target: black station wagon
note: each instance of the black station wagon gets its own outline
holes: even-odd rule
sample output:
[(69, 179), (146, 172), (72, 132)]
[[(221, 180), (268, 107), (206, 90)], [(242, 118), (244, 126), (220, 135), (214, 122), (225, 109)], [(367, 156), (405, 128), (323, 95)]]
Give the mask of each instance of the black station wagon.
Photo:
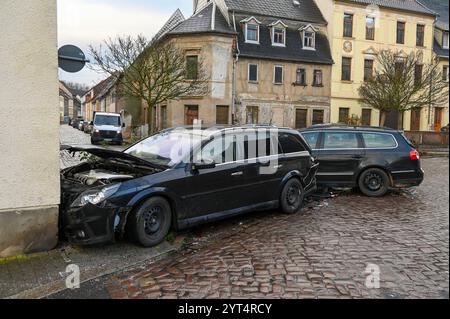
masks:
[(284, 213), (295, 213), (301, 209), (304, 197), (316, 189), (316, 174), (318, 165), (310, 153), (311, 149), (298, 131), (260, 126), (238, 127), (217, 127), (204, 130), (193, 128), (169, 129), (139, 142), (123, 152), (101, 149), (90, 149), (70, 148), (70, 152), (84, 152), (90, 154), (88, 162), (61, 171), (62, 198), (61, 213), (61, 225), (65, 234), (71, 242), (79, 244), (95, 244), (115, 241), (115, 234), (126, 234), (143, 246), (152, 246), (161, 242), (172, 227), (176, 230), (251, 211), (270, 209), (280, 207)]
[(320, 165), (317, 175), (317, 186), (335, 188), (358, 187), (367, 196), (376, 197), (385, 195), (389, 189), (394, 188), (417, 186), (421, 184), (424, 178), (424, 172), (421, 167), (419, 154), (413, 145), (401, 132), (385, 128), (365, 127), (353, 127), (334, 125), (322, 125), (309, 128), (300, 132), (311, 147), (313, 156), (317, 159)]

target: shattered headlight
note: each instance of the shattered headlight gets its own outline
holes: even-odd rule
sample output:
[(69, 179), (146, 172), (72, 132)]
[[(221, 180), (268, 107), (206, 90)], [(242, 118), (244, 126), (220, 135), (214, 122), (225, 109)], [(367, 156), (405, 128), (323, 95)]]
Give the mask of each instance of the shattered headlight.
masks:
[(83, 207), (89, 203), (95, 205), (97, 205), (113, 195), (117, 192), (121, 185), (120, 183), (105, 187), (101, 189), (94, 189), (86, 191), (79, 196), (71, 205), (71, 207)]

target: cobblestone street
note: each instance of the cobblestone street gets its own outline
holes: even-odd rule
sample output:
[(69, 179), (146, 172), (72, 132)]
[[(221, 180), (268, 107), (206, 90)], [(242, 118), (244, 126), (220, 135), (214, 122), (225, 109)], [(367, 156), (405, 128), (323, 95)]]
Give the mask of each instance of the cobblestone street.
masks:
[[(202, 244), (192, 245), (164, 260), (146, 265), (127, 272), (105, 277), (101, 280), (101, 296), (109, 296), (113, 298), (352, 298), (449, 298), (449, 249), (448, 158), (424, 158), (423, 165), (427, 175), (423, 186), (377, 199), (363, 197), (357, 193), (347, 194), (310, 205), (300, 214), (288, 216), (276, 212), (258, 213), (241, 219), (204, 226), (192, 232), (205, 236), (220, 231), (220, 235)], [(366, 268), (370, 263), (380, 268), (380, 289), (370, 289), (366, 288)], [(80, 291), (66, 292), (56, 297), (92, 296), (94, 283), (87, 283)]]

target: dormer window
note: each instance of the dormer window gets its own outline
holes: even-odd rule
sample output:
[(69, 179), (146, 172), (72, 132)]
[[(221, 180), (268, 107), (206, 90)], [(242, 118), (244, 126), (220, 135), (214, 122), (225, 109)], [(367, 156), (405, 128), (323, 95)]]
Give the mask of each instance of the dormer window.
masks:
[(303, 46), (306, 50), (306, 48), (311, 49), (315, 49), (315, 33), (313, 32), (308, 31), (304, 31), (304, 35)]
[(449, 32), (447, 31), (443, 31), (442, 36), (443, 34), (442, 39), (442, 47), (445, 49), (449, 49)]
[(276, 21), (268, 26), (271, 28), (272, 44), (274, 46), (286, 46), (286, 33), (287, 25), (286, 25), (280, 20)]
[(309, 25), (305, 27), (300, 29), (302, 34), (303, 49), (306, 50), (315, 50), (315, 44), (316, 30), (313, 26)]
[(257, 18), (251, 17), (240, 22), (245, 24), (245, 41), (246, 43), (259, 44), (259, 42), (260, 22), (256, 19)]

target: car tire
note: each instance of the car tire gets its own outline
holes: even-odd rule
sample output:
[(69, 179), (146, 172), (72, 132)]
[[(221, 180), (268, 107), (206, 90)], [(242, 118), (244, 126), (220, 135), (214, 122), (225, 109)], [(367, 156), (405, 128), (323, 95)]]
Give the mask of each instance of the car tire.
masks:
[(152, 247), (157, 245), (164, 241), (165, 238), (169, 232), (172, 220), (172, 214), (170, 204), (163, 197), (152, 197), (141, 204), (130, 216), (127, 225), (127, 232), (131, 240), (145, 247)]
[(97, 141), (96, 143), (91, 137), (91, 144), (93, 145), (97, 145)]
[(385, 171), (381, 169), (377, 168), (371, 168), (366, 170), (361, 174), (359, 178), (358, 183), (359, 188), (364, 195), (371, 197), (382, 197), (387, 193), (389, 189), (390, 181), (389, 177)]
[(304, 192), (303, 187), (300, 181), (296, 178), (292, 178), (285, 184), (281, 193), (280, 198), (280, 206), (282, 210), (285, 214), (294, 214), (300, 211), (303, 205), (304, 196)]

